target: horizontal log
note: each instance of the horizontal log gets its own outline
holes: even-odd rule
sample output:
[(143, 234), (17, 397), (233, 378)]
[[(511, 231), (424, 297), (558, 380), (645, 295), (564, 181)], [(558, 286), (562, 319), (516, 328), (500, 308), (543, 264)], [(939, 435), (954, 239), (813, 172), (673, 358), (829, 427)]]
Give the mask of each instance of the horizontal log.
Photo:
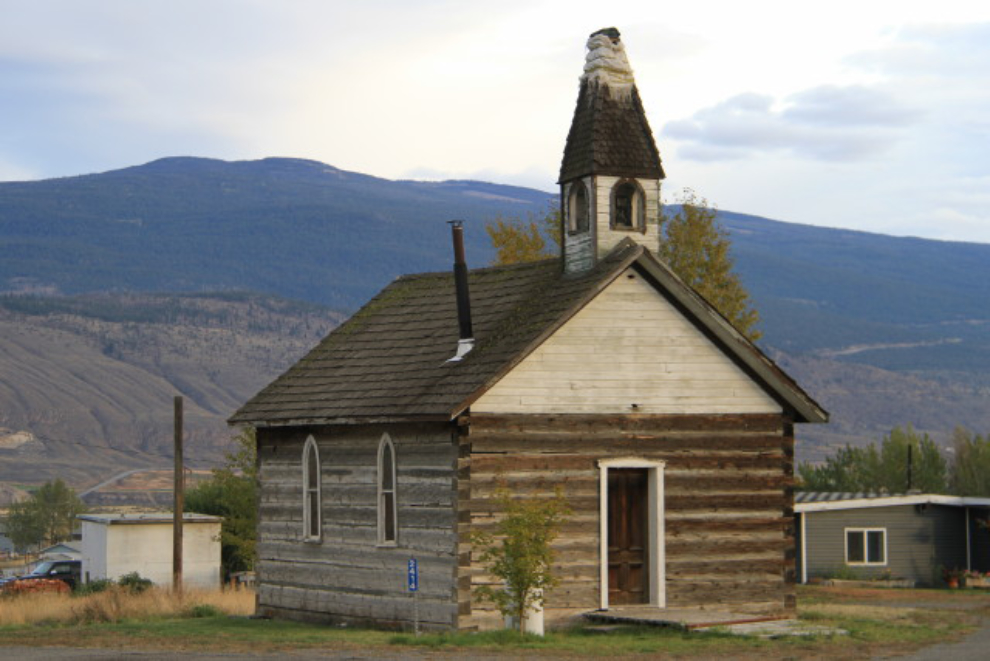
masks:
[[(485, 472), (493, 474), (527, 472), (551, 473), (557, 471), (581, 471), (598, 472), (598, 461), (602, 456), (566, 454), (491, 454), (487, 455), (474, 455), (471, 460), (471, 476), (478, 480)], [(737, 453), (708, 456), (701, 454), (676, 454), (656, 451), (648, 454), (640, 453), (638, 457), (666, 462), (666, 470), (721, 470), (758, 469), (784, 471), (784, 455), (779, 452), (741, 454)]]
[(549, 430), (563, 428), (578, 431), (610, 430), (673, 431), (687, 431), (692, 430), (705, 431), (726, 430), (735, 431), (772, 432), (782, 430), (782, 416), (778, 414), (658, 415), (633, 415), (569, 414), (547, 415), (512, 414), (471, 414), (470, 419), (472, 437), (483, 430), (504, 431), (528, 431)]
[(738, 530), (745, 531), (777, 530), (782, 532), (790, 520), (782, 517), (751, 518), (741, 517), (736, 519), (714, 520), (707, 518), (696, 519), (690, 518), (675, 520), (668, 520), (665, 525), (665, 529), (668, 534), (676, 534), (682, 532), (722, 532)]
[[(331, 566), (350, 566), (382, 569), (407, 562), (410, 555), (410, 549), (391, 547), (368, 548), (361, 545), (293, 543), (289, 542), (261, 542), (258, 549), (259, 562), (263, 559), (297, 563), (301, 565), (320, 564)], [(429, 552), (424, 549), (417, 549), (415, 555), (421, 567), (428, 571), (452, 571), (456, 558), (453, 552)]]
[[(277, 523), (272, 524), (262, 521), (259, 525), (259, 543), (284, 543), (310, 546), (333, 545), (348, 545), (363, 548), (370, 552), (381, 552), (392, 547), (378, 547), (377, 525), (343, 527), (330, 525), (323, 525), (321, 542), (303, 541), (301, 524), (296, 528)], [(400, 520), (397, 549), (405, 553), (413, 552), (444, 553), (452, 555), (456, 554), (457, 540), (454, 531), (448, 528), (430, 527), (417, 528), (403, 527)]]
[(731, 473), (720, 476), (712, 475), (665, 474), (665, 487), (668, 491), (673, 490), (690, 490), (702, 492), (715, 489), (726, 490), (759, 490), (775, 488), (783, 488), (794, 484), (793, 478), (782, 474), (762, 475)]
[(741, 574), (754, 576), (760, 574), (770, 574), (780, 577), (785, 564), (783, 557), (779, 557), (775, 559), (737, 559), (731, 556), (718, 559), (704, 559), (674, 556), (667, 558), (667, 575), (672, 578), (676, 577), (682, 579), (704, 574), (712, 577), (727, 576)]
[[(407, 558), (394, 558), (391, 563), (374, 563), (378, 566), (368, 566), (364, 563), (353, 565), (308, 562), (304, 563), (265, 558), (259, 561), (259, 568), (265, 584), (271, 586), (287, 586), (318, 590), (382, 596), (403, 595), (407, 592)], [(455, 589), (451, 579), (453, 572), (452, 563), (448, 562), (445, 566), (425, 563), (419, 567), (420, 579), (419, 586), (422, 598), (453, 600)]]
[(263, 614), (265, 608), (290, 610), (324, 617), (324, 622), (341, 622), (345, 618), (357, 618), (366, 623), (386, 626), (390, 623), (412, 625), (418, 608), (420, 622), (451, 626), (456, 620), (457, 602), (445, 600), (441, 601), (417, 597), (415, 604), (412, 595), (407, 592), (387, 597), (370, 594), (335, 592), (288, 586), (262, 586), (259, 590), (259, 609)]
[(600, 432), (593, 435), (549, 434), (528, 434), (521, 432), (508, 436), (495, 433), (474, 436), (472, 446), (473, 455), (517, 453), (524, 452), (567, 453), (592, 454), (599, 456), (619, 456), (641, 453), (666, 452), (670, 453), (687, 452), (778, 452), (787, 457), (789, 444), (780, 436), (763, 434), (747, 435), (738, 433), (715, 435), (709, 432), (675, 436), (666, 433), (654, 435), (632, 432), (614, 431), (610, 433)]
[(681, 540), (677, 537), (668, 537), (665, 541), (665, 549), (668, 560), (675, 560), (680, 557), (721, 557), (728, 556), (737, 557), (750, 554), (762, 553), (780, 555), (793, 543), (778, 535), (769, 539), (750, 539), (746, 538), (705, 536)]

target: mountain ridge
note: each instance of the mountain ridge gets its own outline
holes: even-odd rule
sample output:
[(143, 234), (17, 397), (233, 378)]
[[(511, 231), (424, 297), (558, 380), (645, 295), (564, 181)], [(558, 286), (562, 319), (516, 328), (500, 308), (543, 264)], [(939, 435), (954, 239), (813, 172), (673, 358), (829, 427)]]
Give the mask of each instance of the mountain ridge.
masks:
[[(448, 219), (464, 219), (470, 266), (488, 265), (494, 255), (481, 224), (487, 217), (541, 215), (558, 196), (543, 191), (470, 180), (431, 182), (385, 179), (310, 160), (278, 158), (231, 162), (197, 157), (172, 157), (108, 172), (32, 182), (0, 182), (0, 292), (18, 293), (22, 307), (36, 294), (53, 305), (62, 297), (63, 328), (40, 330), (16, 301), (0, 299), (8, 324), (39, 334), (60, 332), (63, 343), (94, 342), (76, 298), (99, 293), (123, 301), (101, 327), (112, 345), (126, 340), (128, 322), (175, 353), (160, 365), (130, 365), (158, 383), (145, 400), (133, 402), (122, 419), (108, 409), (99, 414), (117, 426), (171, 388), (200, 399), (211, 440), (226, 432), (219, 422), (237, 398), (253, 395), (246, 383), (261, 386), (308, 348), (302, 340), (280, 350), (277, 328), (252, 328), (235, 293), (247, 289), (271, 300), (296, 300), (351, 313), (395, 277), (406, 273), (447, 270), (451, 263)], [(730, 234), (737, 268), (763, 319), (761, 347), (784, 365), (833, 413), (833, 425), (802, 428), (803, 456), (818, 457), (820, 449), (872, 440), (899, 423), (948, 437), (948, 415), (982, 434), (990, 425), (990, 305), (990, 245), (881, 235), (869, 232), (808, 226), (728, 211), (717, 212)], [(169, 302), (146, 303), (164, 317), (126, 321), (140, 307), (127, 296), (215, 296), (214, 306), (231, 305), (240, 326), (227, 329), (241, 346), (265, 346), (273, 357), (254, 367), (231, 351), (222, 355), (236, 373), (237, 387), (221, 385), (182, 352), (216, 350), (196, 330), (186, 351), (182, 348), (183, 318), (168, 319)], [(20, 413), (16, 380), (0, 391), (0, 425), (12, 433), (42, 429), (47, 413), (43, 386), (35, 387), (36, 402)], [(342, 319), (325, 307), (284, 313), (282, 324), (295, 324), (289, 319)], [(135, 356), (115, 355), (113, 347), (84, 345), (92, 361), (129, 361)], [(162, 427), (157, 421), (134, 435), (139, 448)], [(121, 365), (88, 366), (114, 375)], [(98, 434), (85, 415), (78, 424)], [(16, 369), (25, 370), (26, 358), (18, 353)]]

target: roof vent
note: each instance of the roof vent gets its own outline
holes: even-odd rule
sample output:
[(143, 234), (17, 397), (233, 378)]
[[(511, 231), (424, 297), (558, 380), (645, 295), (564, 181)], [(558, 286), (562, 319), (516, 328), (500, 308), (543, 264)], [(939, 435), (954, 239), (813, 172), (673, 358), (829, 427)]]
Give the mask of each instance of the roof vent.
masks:
[(459, 330), (459, 338), (456, 354), (446, 362), (460, 362), (473, 349), (474, 343), (467, 269), (463, 239), (463, 221), (452, 219), (451, 223), (454, 254), (454, 274)]

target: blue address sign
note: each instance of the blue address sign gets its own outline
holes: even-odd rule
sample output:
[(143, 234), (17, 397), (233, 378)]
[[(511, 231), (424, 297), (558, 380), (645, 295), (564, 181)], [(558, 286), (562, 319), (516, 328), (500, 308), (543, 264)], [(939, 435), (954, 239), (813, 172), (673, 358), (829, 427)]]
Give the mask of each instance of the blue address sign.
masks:
[(415, 592), (418, 590), (418, 564), (416, 558), (410, 558), (408, 562), (407, 579), (408, 577), (408, 591)]

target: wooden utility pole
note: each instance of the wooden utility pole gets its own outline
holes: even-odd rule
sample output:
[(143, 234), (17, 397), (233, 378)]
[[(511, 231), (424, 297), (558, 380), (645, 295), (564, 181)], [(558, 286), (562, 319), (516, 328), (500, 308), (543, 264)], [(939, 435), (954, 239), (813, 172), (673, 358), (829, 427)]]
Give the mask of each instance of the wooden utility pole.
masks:
[(174, 509), (173, 534), (173, 590), (177, 592), (182, 591), (183, 547), (184, 482), (183, 455), (183, 400), (182, 396), (175, 396), (174, 401)]

